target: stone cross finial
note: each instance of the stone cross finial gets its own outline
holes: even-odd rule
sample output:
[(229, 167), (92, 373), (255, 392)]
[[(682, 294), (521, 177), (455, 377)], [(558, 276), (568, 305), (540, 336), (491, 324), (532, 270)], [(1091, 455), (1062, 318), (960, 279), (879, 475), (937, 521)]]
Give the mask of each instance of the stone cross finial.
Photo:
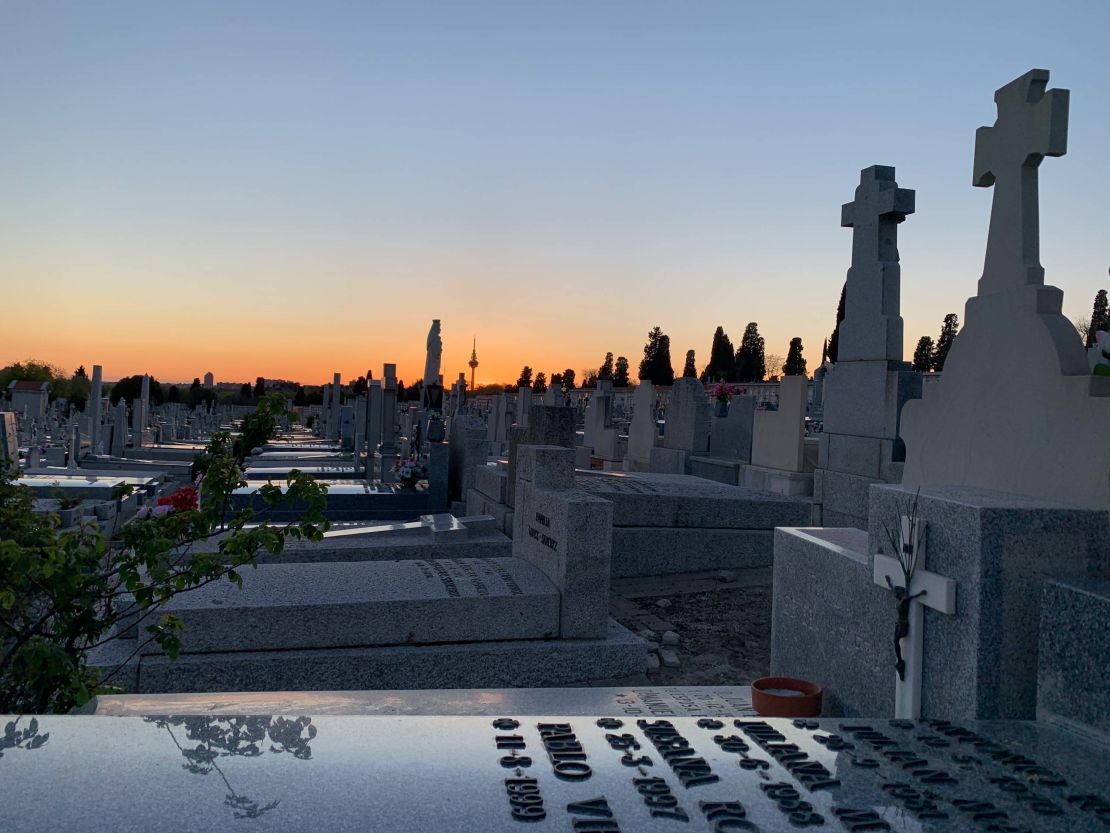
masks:
[(853, 227), (853, 265), (881, 261), (898, 261), (896, 225), (915, 211), (915, 191), (898, 188), (895, 179), (895, 167), (875, 165), (861, 171), (860, 184), (856, 189), (854, 202), (842, 205), (842, 227)]
[(839, 360), (877, 360), (900, 361), (902, 357), (902, 320), (900, 316), (900, 271), (897, 244), (897, 225), (915, 211), (915, 191), (897, 187), (894, 167), (877, 165), (862, 170), (854, 201), (842, 206), (842, 226), (853, 228), (852, 265), (848, 272), (845, 299), (845, 317), (840, 330)]
[(992, 127), (980, 127), (976, 132), (973, 184), (978, 187), (995, 187), (983, 276), (979, 283), (979, 296), (1044, 282), (1044, 271), (1039, 261), (1038, 167), (1045, 156), (1061, 156), (1066, 153), (1069, 97), (1069, 91), (1060, 89), (1047, 90), (1048, 70), (1034, 69), (996, 91), (997, 119)]

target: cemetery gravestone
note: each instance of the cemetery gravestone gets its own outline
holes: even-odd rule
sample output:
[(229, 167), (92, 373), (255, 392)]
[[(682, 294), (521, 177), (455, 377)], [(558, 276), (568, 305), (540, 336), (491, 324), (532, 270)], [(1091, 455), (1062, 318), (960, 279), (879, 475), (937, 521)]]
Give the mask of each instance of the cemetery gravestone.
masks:
[(921, 377), (902, 361), (903, 322), (900, 313), (900, 269), (897, 242), (898, 227), (915, 209), (915, 191), (897, 187), (894, 167), (874, 166), (862, 170), (854, 201), (842, 207), (842, 225), (853, 229), (852, 265), (848, 271), (845, 292), (845, 316), (840, 325), (839, 359), (823, 373), (823, 432), (820, 439), (819, 464), (814, 480), (814, 500), (824, 525), (867, 527), (867, 487), (872, 483), (899, 482), (905, 449), (899, 436), (900, 418), (905, 402), (921, 396)]
[(331, 388), (330, 405), (327, 420), (327, 438), (334, 441), (340, 439), (342, 398), (341, 379), (341, 373), (334, 373)]
[(101, 453), (101, 422), (102, 400), (102, 367), (94, 364), (93, 369), (90, 392), (86, 405), (86, 409), (91, 416), (90, 437), (91, 446), (93, 455)]
[[(929, 572), (955, 583), (959, 593), (955, 608), (920, 609), (922, 649), (921, 713), (933, 718), (1031, 718), (1036, 714), (1040, 608), (1046, 582), (1110, 579), (1110, 526), (1107, 513), (1110, 466), (1110, 404), (1091, 376), (1078, 375), (1084, 351), (1076, 333), (1060, 313), (1061, 291), (1039, 283), (1043, 274), (1036, 260), (1036, 169), (1043, 156), (1062, 154), (1067, 98), (1058, 91), (1046, 91), (1048, 72), (1034, 70), (996, 93), (1000, 116), (992, 133), (977, 136), (976, 185), (1007, 181), (995, 195), (983, 280), (967, 307), (967, 324), (949, 354), (941, 380), (927, 389), (926, 398), (905, 404), (902, 423), (907, 450), (904, 483), (870, 486), (869, 534), (846, 529), (776, 530), (772, 673), (801, 676), (826, 684), (827, 705), (846, 713), (890, 714), (875, 702), (881, 684), (859, 685), (891, 660), (892, 599), (872, 582), (884, 570), (880, 552), (886, 546), (886, 528), (913, 506), (926, 527)], [(1022, 385), (1004, 384), (997, 363), (997, 345), (1021, 332), (1009, 359), (1023, 368)], [(1008, 415), (1004, 432), (995, 423), (999, 412)], [(1070, 638), (1080, 646), (1086, 635), (1081, 631)]]
[(0, 412), (0, 462), (18, 466), (19, 458), (18, 454), (17, 421), (16, 414), (12, 412)]
[(517, 502), (513, 531), (513, 556), (537, 566), (558, 588), (561, 600), (560, 635), (564, 638), (605, 638), (608, 626), (608, 604), (613, 510), (612, 503), (575, 489), (573, 450), (561, 447), (522, 445), (518, 447), (516, 498)]
[[(1044, 284), (1044, 271), (1039, 262), (1037, 187), (1038, 166), (1045, 156), (1062, 156), (1066, 150), (1068, 94), (1063, 90), (1047, 90), (1048, 71), (1034, 69), (996, 92), (998, 116), (995, 126), (977, 131), (974, 185), (995, 188), (984, 268), (977, 295), (967, 301), (964, 326), (953, 343), (939, 383), (928, 386), (925, 398), (907, 405), (902, 422), (907, 451), (903, 482), (909, 486), (966, 485), (1103, 509), (1110, 508), (1110, 379), (1092, 376), (1082, 341), (1062, 311), (1063, 291)], [(1007, 365), (1022, 368), (1022, 384), (998, 368), (999, 346), (1004, 343)], [(1006, 415), (1004, 429), (998, 425), (998, 414)]]
[(138, 411), (138, 426), (133, 439), (133, 445), (136, 447), (142, 447), (144, 443), (143, 432), (149, 422), (150, 412), (149, 400), (150, 398), (150, 377), (148, 373), (143, 375), (141, 390), (140, 401), (138, 408), (132, 401), (132, 409)]
[(122, 398), (116, 405), (112, 435), (111, 455), (117, 457), (123, 457), (125, 452), (127, 433), (127, 404)]
[(624, 468), (628, 471), (650, 471), (651, 453), (657, 444), (659, 435), (655, 407), (655, 392), (653, 383), (642, 379), (633, 394), (633, 414), (628, 436), (628, 445)]
[(791, 495), (811, 495), (813, 488), (812, 464), (807, 461), (805, 451), (805, 420), (808, 389), (808, 380), (803, 376), (786, 376), (779, 382), (779, 406), (777, 411), (755, 411), (752, 437), (751, 464), (744, 468), (742, 486)]
[[(593, 456), (605, 461), (616, 461), (618, 453), (619, 431), (612, 425), (612, 409), (613, 405), (612, 382), (607, 380), (599, 380), (587, 406), (584, 419), (583, 445)], [(584, 468), (583, 461), (578, 460), (579, 464)]]

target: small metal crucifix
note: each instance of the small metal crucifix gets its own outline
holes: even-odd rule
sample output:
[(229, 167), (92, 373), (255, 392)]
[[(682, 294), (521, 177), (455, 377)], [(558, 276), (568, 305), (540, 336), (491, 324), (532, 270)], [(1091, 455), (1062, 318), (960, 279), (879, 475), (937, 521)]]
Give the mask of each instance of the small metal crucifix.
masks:
[[(919, 719), (921, 714), (921, 697), (924, 606), (948, 615), (955, 614), (956, 582), (916, 567), (925, 561), (925, 522), (914, 511), (912, 516), (901, 516), (898, 541), (903, 551), (901, 559), (878, 553), (874, 555), (874, 582), (891, 590), (897, 598), (899, 615), (895, 635), (895, 651), (898, 658), (895, 677), (895, 719)], [(912, 565), (907, 583), (903, 562)]]

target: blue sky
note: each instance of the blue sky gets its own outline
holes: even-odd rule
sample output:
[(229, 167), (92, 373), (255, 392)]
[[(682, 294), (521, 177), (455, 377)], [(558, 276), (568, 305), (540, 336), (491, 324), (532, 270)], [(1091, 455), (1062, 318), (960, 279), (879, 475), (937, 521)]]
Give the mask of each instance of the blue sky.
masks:
[(648, 329), (658, 323), (671, 335), (676, 366), (688, 347), (707, 360), (711, 332), (720, 323), (737, 341), (747, 321), (758, 320), (771, 352), (785, 354), (790, 336), (802, 336), (814, 368), (849, 264), (851, 231), (839, 227), (840, 213), (866, 165), (895, 165), (900, 186), (917, 190), (917, 210), (900, 231), (907, 355), (920, 334), (936, 335), (945, 312), (962, 312), (981, 270), (991, 192), (971, 187), (974, 128), (994, 121), (993, 90), (1035, 66), (1052, 70), (1051, 85), (1072, 89), (1069, 155), (1041, 167), (1042, 258), (1048, 281), (1065, 289), (1065, 313), (1085, 315), (1110, 266), (1105, 206), (1110, 202), (1110, 3), (635, 3), (22, 2), (0, 5), (0, 277), (22, 300), (32, 288), (51, 326), (27, 316), (0, 331), (0, 362), (34, 355), (70, 367), (100, 361), (109, 376), (149, 370), (163, 378), (283, 376), (312, 381), (397, 360), (402, 376), (418, 374), (428, 319), (443, 318), (447, 376), (464, 369), (473, 335), (486, 352), (479, 378), (508, 379), (524, 363), (546, 370), (597, 365), (607, 349), (637, 361)]

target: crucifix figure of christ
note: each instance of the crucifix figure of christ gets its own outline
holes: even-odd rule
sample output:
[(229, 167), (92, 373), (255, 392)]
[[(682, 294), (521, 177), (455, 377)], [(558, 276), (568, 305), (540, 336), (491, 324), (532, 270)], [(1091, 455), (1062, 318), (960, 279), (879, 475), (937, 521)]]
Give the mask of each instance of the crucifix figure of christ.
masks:
[(994, 188), (990, 223), (983, 275), (979, 283), (979, 295), (1044, 283), (1044, 272), (1039, 259), (1038, 167), (1045, 156), (1061, 156), (1066, 153), (1069, 97), (1068, 90), (1047, 89), (1049, 71), (1035, 68), (994, 93), (998, 116), (993, 127), (981, 127), (976, 131), (973, 186)]
[[(924, 608), (928, 607), (948, 615), (955, 614), (956, 583), (952, 580), (916, 567), (924, 562), (925, 550), (924, 545), (925, 521), (914, 514), (900, 517), (899, 543), (903, 550), (901, 559), (878, 553), (874, 555), (873, 578), (876, 584), (886, 587), (893, 592), (898, 603), (898, 618), (895, 631), (896, 672), (895, 679), (895, 718), (918, 719), (921, 715), (923, 636)], [(905, 562), (916, 566), (908, 572), (903, 566)]]

